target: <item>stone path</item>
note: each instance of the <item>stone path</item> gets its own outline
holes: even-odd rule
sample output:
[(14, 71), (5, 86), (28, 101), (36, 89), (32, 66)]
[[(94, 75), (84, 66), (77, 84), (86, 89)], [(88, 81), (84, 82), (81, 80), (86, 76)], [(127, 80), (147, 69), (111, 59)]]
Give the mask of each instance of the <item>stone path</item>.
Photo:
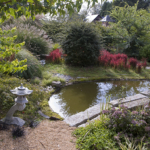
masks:
[(76, 150), (76, 138), (72, 136), (72, 132), (75, 130), (75, 127), (69, 127), (65, 122), (61, 121), (53, 122), (55, 121), (44, 120), (35, 128), (31, 128), (29, 127), (25, 128), (25, 136), (14, 139), (12, 136), (11, 131), (12, 130), (6, 131), (1, 130), (0, 133), (0, 150)]
[(103, 106), (99, 104), (98, 104), (96, 105), (95, 105), (89, 108), (82, 112), (80, 112), (76, 114), (71, 116), (64, 119), (65, 122), (71, 126), (76, 127), (77, 127), (82, 124), (86, 123), (87, 121), (95, 118), (99, 115), (100, 115), (101, 110), (103, 110), (102, 107), (106, 107), (104, 103)]
[(136, 94), (136, 95), (123, 98), (111, 101), (109, 104), (113, 107), (118, 107), (119, 104), (122, 104), (128, 107), (129, 109), (144, 105), (145, 103), (146, 105), (149, 101), (149, 100), (148, 96), (146, 96), (142, 94)]

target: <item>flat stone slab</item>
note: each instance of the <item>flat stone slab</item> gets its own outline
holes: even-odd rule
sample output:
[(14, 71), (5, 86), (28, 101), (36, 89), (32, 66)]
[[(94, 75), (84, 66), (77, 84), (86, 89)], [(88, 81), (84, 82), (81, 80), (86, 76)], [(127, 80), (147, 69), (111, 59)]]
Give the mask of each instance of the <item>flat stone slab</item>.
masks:
[(85, 123), (78, 126), (79, 127), (84, 127), (88, 125), (96, 120), (98, 120), (100, 117), (100, 115), (99, 115), (93, 119), (88, 121)]
[(38, 113), (43, 117), (47, 119), (50, 119), (50, 117), (46, 115), (39, 110)]
[(135, 101), (131, 101), (127, 103), (124, 103), (124, 106), (127, 106), (129, 110), (130, 109), (138, 107), (143, 106), (149, 103), (150, 101), (150, 99), (148, 98), (142, 98), (144, 99), (140, 99)]
[(146, 91), (140, 93), (146, 96), (150, 97), (150, 90)]
[(25, 123), (26, 122), (22, 119), (18, 117), (13, 117), (12, 120), (6, 120), (5, 118), (1, 119), (1, 121), (7, 124), (14, 124), (22, 127)]
[[(64, 119), (65, 122), (71, 126), (77, 127), (78, 126), (86, 122), (88, 121), (86, 120), (90, 120), (98, 116), (100, 113), (102, 109), (100, 108), (102, 108), (100, 104), (96, 104), (98, 105), (95, 105), (89, 108), (82, 112), (77, 113), (77, 114), (71, 116)], [(103, 105), (105, 105), (104, 103)]]
[(136, 94), (136, 95), (123, 98), (115, 100), (113, 100), (110, 102), (108, 103), (110, 104), (114, 107), (116, 107), (120, 104), (123, 104), (133, 101), (131, 102), (135, 101), (146, 98), (148, 98), (148, 97), (142, 94)]

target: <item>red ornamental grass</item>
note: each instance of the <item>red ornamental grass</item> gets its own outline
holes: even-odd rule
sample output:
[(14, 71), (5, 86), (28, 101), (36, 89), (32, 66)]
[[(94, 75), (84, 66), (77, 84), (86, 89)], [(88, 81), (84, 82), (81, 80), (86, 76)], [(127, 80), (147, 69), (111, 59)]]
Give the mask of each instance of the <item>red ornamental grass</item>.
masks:
[(142, 68), (142, 64), (141, 63), (137, 63), (137, 72), (140, 73)]
[(145, 69), (147, 65), (147, 61), (146, 58), (142, 58), (142, 65), (144, 69)]
[(100, 64), (106, 66), (111, 66), (115, 68), (123, 68), (127, 63), (127, 57), (128, 59), (127, 55), (123, 54), (118, 53), (120, 54), (112, 54), (105, 50), (104, 50), (100, 52), (99, 61)]
[(125, 69), (129, 70), (130, 68), (130, 64), (126, 64), (125, 67)]
[(62, 52), (58, 49), (55, 50), (51, 52), (50, 52), (49, 56), (45, 57), (47, 58), (45, 59), (55, 63), (59, 63), (61, 59)]
[(131, 67), (135, 69), (138, 63), (138, 60), (135, 58), (131, 57), (129, 60), (129, 65), (130, 63)]

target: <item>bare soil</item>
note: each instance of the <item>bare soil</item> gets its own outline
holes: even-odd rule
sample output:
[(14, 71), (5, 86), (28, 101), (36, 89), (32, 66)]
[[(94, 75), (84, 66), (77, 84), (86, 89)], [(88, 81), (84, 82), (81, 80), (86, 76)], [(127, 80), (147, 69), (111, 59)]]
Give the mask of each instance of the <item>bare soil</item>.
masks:
[(9, 129), (8, 131), (1, 130), (0, 133), (0, 150), (76, 150), (75, 146), (76, 138), (72, 136), (72, 133), (75, 129), (75, 127), (69, 127), (65, 122), (61, 121), (55, 121), (44, 120), (35, 128), (25, 127), (25, 136), (14, 139), (12, 136), (11, 131), (13, 129)]

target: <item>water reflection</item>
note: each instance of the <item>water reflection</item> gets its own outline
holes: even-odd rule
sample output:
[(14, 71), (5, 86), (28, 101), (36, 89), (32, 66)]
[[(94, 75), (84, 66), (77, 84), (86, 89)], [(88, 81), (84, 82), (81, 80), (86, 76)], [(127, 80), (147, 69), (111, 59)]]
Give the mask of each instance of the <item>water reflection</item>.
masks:
[[(91, 82), (76, 84), (63, 88), (60, 92), (53, 95), (50, 99), (49, 103), (53, 110), (58, 113), (63, 117), (66, 117), (77, 113), (83, 111), (91, 106), (92, 106), (99, 103), (106, 102), (106, 96), (111, 95), (110, 100), (112, 100), (127, 96), (131, 96), (143, 91), (148, 90), (148, 89), (150, 86), (150, 82), (148, 81), (109, 81), (105, 82)], [(124, 89), (121, 87), (124, 86)]]

